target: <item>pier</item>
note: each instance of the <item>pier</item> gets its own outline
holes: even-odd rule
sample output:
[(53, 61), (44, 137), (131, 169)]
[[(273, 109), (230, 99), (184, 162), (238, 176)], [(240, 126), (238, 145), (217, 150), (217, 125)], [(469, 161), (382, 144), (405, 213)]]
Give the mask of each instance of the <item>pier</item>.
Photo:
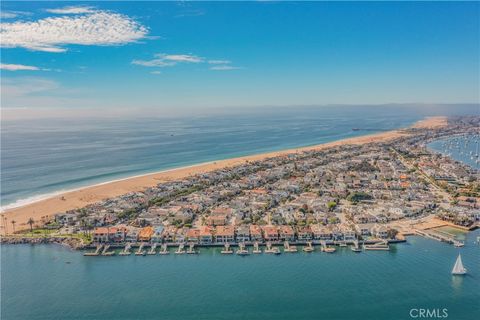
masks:
[(195, 246), (194, 243), (190, 243), (189, 246), (189, 248), (187, 250), (187, 254), (196, 254), (199, 252), (195, 250), (194, 247)]
[(131, 243), (127, 243), (124, 248), (119, 254), (121, 256), (126, 256), (131, 254), (131, 250), (130, 252), (131, 247)]
[(314, 246), (313, 248), (312, 242), (308, 241), (305, 247), (303, 247), (303, 252), (309, 253), (314, 251)]
[(168, 246), (165, 242), (165, 244), (162, 244), (159, 254), (161, 255), (165, 255), (169, 254)]
[(84, 253), (84, 256), (96, 256), (100, 255), (101, 250), (103, 246), (103, 245), (99, 244), (101, 245), (97, 245), (97, 247), (95, 251), (96, 252), (88, 252)]
[(290, 245), (288, 241), (285, 241), (284, 244), (284, 252), (287, 253), (294, 253), (298, 252), (297, 247), (294, 245)]
[(142, 243), (139, 247), (137, 251), (136, 250), (135, 255), (140, 256), (144, 256), (146, 254), (144, 250), (143, 251), (144, 245), (144, 243)]
[(455, 236), (445, 232), (439, 231), (427, 230), (423, 230), (415, 229), (415, 233), (418, 235), (428, 238), (447, 243), (452, 244), (457, 247), (460, 247), (464, 245), (463, 242), (460, 241), (455, 238)]
[(233, 250), (230, 249), (230, 244), (226, 243), (225, 242), (224, 248), (221, 252), (221, 254), (233, 254)]
[(156, 255), (156, 249), (157, 245), (155, 242), (151, 247), (149, 251), (146, 253), (149, 255)]
[(101, 254), (103, 256), (111, 256), (115, 254), (115, 251), (111, 250), (113, 251), (108, 251), (108, 250), (110, 247), (110, 245), (105, 245), (105, 246)]

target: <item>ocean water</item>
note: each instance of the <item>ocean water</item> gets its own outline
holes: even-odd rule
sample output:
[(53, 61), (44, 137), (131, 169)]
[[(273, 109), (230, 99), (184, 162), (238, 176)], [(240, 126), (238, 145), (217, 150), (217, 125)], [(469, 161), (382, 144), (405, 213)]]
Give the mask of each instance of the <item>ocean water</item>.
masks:
[[(203, 249), (199, 255), (85, 257), (80, 253), (60, 246), (48, 245), (2, 245), (1, 250), (2, 283), (1, 300), (1, 318), (6, 320), (27, 319), (170, 319), (174, 320), (257, 319), (265, 320), (274, 319), (344, 319), (395, 320), (410, 319), (410, 309), (447, 309), (448, 319), (463, 320), (474, 320), (480, 312), (480, 246), (473, 241), (480, 234), (479, 230), (467, 235), (465, 247), (459, 249), (444, 243), (417, 237), (409, 237), (408, 243), (398, 244), (389, 252), (364, 252), (356, 254), (347, 249), (340, 250), (333, 254), (315, 252), (310, 254), (254, 255), (244, 257), (221, 255), (218, 250)], [(467, 276), (452, 276), (450, 273), (459, 251), (469, 272)]]
[[(317, 144), (345, 138), (408, 126), (425, 116), (452, 114), (480, 114), (479, 105), (439, 106), (411, 106), (394, 105), (390, 106), (342, 106), (245, 109), (226, 113), (174, 118), (163, 118), (158, 116), (99, 119), (85, 117), (69, 119), (1, 120), (1, 204), (3, 208), (27, 203), (58, 192), (121, 178), (210, 161), (283, 149)], [(352, 128), (366, 129), (352, 132)]]
[(448, 156), (458, 161), (465, 163), (474, 168), (479, 169), (480, 167), (480, 157), (476, 157), (480, 152), (480, 135), (467, 135), (469, 136), (451, 137), (437, 140), (432, 142), (427, 145), (430, 149)]

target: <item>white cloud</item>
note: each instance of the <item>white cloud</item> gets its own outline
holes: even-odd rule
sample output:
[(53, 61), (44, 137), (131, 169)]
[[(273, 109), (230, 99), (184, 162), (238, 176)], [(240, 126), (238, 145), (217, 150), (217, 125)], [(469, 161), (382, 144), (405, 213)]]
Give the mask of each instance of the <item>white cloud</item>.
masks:
[(14, 71), (35, 71), (40, 70), (38, 67), (25, 65), (15, 64), (6, 64), (0, 63), (0, 68), (1, 70)]
[(143, 38), (147, 35), (147, 28), (125, 15), (104, 11), (92, 11), (92, 13), (81, 15), (69, 16), (51, 17), (34, 21), (23, 22), (21, 21), (0, 24), (1, 46), (9, 48), (20, 47), (26, 48), (32, 50), (48, 52), (64, 52), (68, 50), (64, 46), (71, 44), (82, 45), (98, 45), (103, 46), (116, 45), (120, 45), (133, 42)]
[(8, 11), (4, 10), (0, 12), (0, 18), (3, 19), (12, 19), (22, 15), (29, 15), (32, 13), (21, 11)]
[(208, 63), (211, 64), (229, 64), (232, 62), (228, 60), (209, 60)]
[(199, 63), (204, 62), (203, 58), (194, 55), (180, 54), (166, 54), (163, 53), (159, 54), (154, 55), (155, 58), (151, 60), (132, 60), (132, 64), (138, 65), (146, 67), (168, 67), (177, 65), (179, 63)]
[(210, 70), (222, 71), (235, 70), (242, 69), (241, 67), (237, 67), (229, 65), (215, 65), (217, 66), (210, 67)]
[(50, 13), (59, 14), (81, 14), (90, 13), (94, 12), (93, 7), (87, 6), (70, 6), (66, 7), (57, 9), (47, 9), (46, 11)]

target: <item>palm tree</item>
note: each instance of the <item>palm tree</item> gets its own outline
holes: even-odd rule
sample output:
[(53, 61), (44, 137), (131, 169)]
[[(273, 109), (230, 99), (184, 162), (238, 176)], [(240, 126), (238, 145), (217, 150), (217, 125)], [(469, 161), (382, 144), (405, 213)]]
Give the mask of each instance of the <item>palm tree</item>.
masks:
[(13, 229), (13, 233), (15, 233), (15, 227), (16, 221), (14, 220), (11, 221)]
[(27, 224), (31, 225), (30, 226), (30, 231), (33, 232), (33, 225), (35, 222), (33, 218), (29, 218), (29, 221), (28, 219)]

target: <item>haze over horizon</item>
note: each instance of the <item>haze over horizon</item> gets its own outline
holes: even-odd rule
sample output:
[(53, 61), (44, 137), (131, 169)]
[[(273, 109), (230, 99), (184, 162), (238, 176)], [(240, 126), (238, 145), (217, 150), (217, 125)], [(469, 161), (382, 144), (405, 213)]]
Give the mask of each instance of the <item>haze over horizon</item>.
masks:
[(141, 6), (134, 6), (127, 2), (2, 2), (1, 36), (2, 106), (7, 115), (69, 113), (76, 114), (92, 110), (95, 114), (121, 112), (130, 108), (177, 114), (214, 109), (263, 106), (354, 104), (354, 105), (479, 103), (480, 71), (479, 20), (480, 4), (476, 2), (432, 3), (324, 3), (257, 2), (253, 3), (148, 2)]

